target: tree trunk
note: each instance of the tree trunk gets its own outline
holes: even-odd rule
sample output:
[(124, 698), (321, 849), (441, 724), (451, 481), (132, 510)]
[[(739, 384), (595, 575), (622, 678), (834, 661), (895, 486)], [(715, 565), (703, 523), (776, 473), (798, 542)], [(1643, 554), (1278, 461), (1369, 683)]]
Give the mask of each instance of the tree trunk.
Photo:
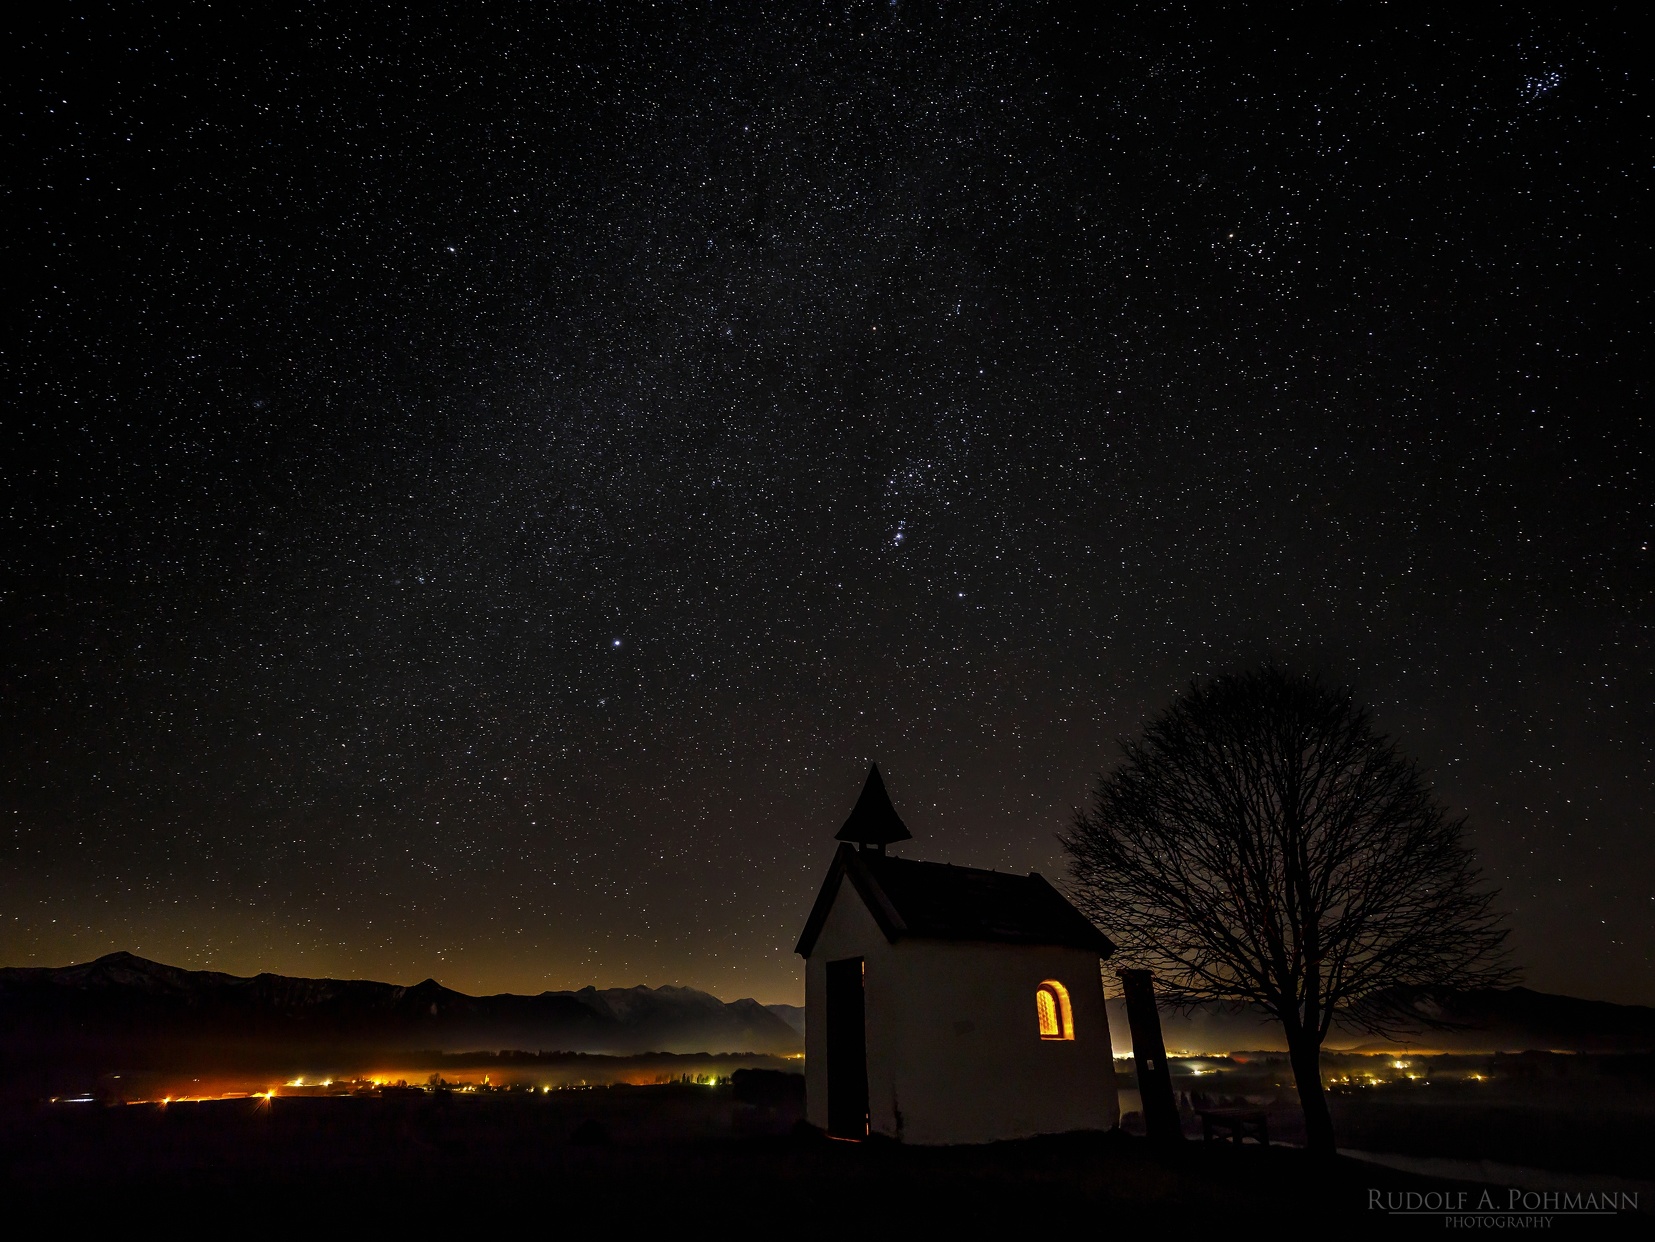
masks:
[(1333, 1125), (1326, 1095), (1320, 1075), (1319, 1044), (1313, 1035), (1301, 1034), (1290, 1038), (1290, 1059), (1305, 1120), (1307, 1151), (1330, 1158), (1336, 1152)]

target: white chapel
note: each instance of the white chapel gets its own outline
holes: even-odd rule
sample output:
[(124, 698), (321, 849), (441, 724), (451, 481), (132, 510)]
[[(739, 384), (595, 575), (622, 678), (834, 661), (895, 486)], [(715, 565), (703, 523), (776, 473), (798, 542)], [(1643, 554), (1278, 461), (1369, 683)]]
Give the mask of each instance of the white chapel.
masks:
[(840, 844), (795, 950), (806, 959), (806, 1079), (808, 1120), (836, 1137), (858, 1139), (877, 1134), (916, 1144), (977, 1143), (1115, 1126), (1119, 1113), (1100, 963), (1113, 952), (1113, 944), (1039, 874), (1015, 875), (890, 856), (886, 846), (911, 838), (875, 765), (838, 838)]

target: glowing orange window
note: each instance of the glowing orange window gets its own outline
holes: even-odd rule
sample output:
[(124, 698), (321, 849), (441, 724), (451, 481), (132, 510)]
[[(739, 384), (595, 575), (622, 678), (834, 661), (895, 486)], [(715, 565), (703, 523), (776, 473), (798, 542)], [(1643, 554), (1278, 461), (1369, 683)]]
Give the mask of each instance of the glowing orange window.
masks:
[(1070, 999), (1067, 990), (1059, 981), (1047, 980), (1040, 984), (1036, 994), (1038, 1021), (1040, 1037), (1045, 1040), (1070, 1040), (1074, 1039)]

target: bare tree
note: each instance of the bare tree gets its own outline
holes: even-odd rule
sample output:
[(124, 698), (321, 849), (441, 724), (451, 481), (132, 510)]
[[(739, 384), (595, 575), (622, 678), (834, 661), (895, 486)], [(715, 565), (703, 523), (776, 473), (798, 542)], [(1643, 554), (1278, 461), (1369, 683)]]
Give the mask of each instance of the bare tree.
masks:
[(1272, 667), (1195, 684), (1136, 741), (1122, 743), (1123, 762), (1098, 782), (1091, 810), (1078, 813), (1064, 842), (1079, 903), (1116, 942), (1118, 963), (1152, 969), (1175, 1004), (1215, 1000), (1259, 1005), (1282, 1023), (1312, 1150), (1331, 1154), (1335, 1138), (1319, 1066), (1320, 1049), (1333, 1021), (1390, 1036), (1420, 1026), (1420, 1015), (1406, 1004), (1406, 989), (1418, 986), (1487, 987), (1514, 981), (1503, 947), (1505, 933), (1464, 838), (1464, 821), (1439, 806), (1419, 770), (1374, 730), (1370, 716), (1347, 692)]

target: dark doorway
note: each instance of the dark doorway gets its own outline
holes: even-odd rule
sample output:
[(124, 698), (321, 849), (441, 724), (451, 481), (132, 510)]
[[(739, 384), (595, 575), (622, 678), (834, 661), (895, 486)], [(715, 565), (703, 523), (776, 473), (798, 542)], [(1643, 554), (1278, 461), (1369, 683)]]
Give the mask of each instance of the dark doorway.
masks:
[(868, 1087), (866, 1062), (863, 958), (859, 957), (827, 962), (826, 967), (826, 1018), (829, 1133), (837, 1137), (863, 1139), (868, 1134)]

